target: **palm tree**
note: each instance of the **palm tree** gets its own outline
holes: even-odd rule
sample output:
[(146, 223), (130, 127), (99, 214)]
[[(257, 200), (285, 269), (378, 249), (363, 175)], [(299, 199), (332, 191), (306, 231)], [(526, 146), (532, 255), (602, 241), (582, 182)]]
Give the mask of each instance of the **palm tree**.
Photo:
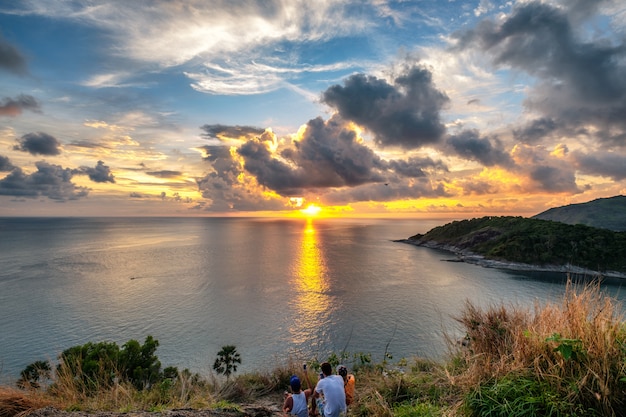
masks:
[(228, 380), (231, 374), (237, 371), (237, 364), (241, 364), (241, 358), (234, 345), (227, 345), (222, 347), (221, 351), (217, 354), (218, 356), (214, 363), (213, 368), (217, 373), (225, 375)]

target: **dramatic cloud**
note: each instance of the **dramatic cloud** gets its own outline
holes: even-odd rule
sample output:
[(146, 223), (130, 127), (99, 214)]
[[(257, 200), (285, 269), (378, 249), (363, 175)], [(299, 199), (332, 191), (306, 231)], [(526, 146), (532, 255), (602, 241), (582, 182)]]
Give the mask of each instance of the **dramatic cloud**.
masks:
[(115, 179), (108, 166), (104, 165), (104, 161), (98, 161), (96, 166), (92, 168), (90, 167), (81, 167), (76, 173), (88, 175), (93, 182), (102, 183), (106, 182), (115, 183)]
[(412, 67), (406, 74), (396, 78), (393, 85), (382, 79), (362, 74), (353, 75), (345, 81), (344, 86), (336, 85), (329, 88), (322, 94), (322, 101), (335, 108), (344, 119), (353, 121), (374, 133), (376, 143), (381, 146), (399, 146), (405, 149), (415, 149), (424, 145), (438, 142), (446, 130), (440, 119), (440, 112), (449, 100), (445, 93), (437, 90), (432, 80), (432, 74), (427, 69), (420, 67)]
[(539, 184), (540, 188), (545, 191), (560, 193), (558, 192), (576, 193), (581, 192), (576, 183), (574, 172), (570, 170), (566, 170), (551, 166), (540, 166), (532, 167), (530, 174), (530, 178), (534, 181)]
[(573, 165), (565, 156), (567, 151), (559, 148), (559, 152), (550, 152), (544, 147), (539, 145), (533, 146), (520, 144), (515, 146), (511, 153), (511, 155), (516, 165), (512, 172), (527, 182), (522, 185), (520, 191), (525, 193), (534, 192), (567, 193), (576, 194), (584, 191), (576, 184), (576, 169)]
[(16, 167), (9, 161), (11, 160), (7, 157), (0, 155), (0, 172), (4, 172), (13, 170)]
[(512, 14), (502, 21), (485, 20), (475, 28), (456, 35), (459, 50), (475, 47), (487, 53), (495, 65), (523, 71), (539, 80), (525, 101), (526, 107), (543, 115), (541, 119), (530, 125), (529, 129), (517, 132), (518, 136), (526, 140), (534, 140), (541, 131), (548, 132), (558, 127), (568, 127), (572, 129), (590, 124), (600, 130), (594, 136), (607, 143), (624, 145), (626, 126), (626, 49), (623, 38), (618, 41), (597, 36), (589, 41), (589, 35), (577, 32), (581, 19), (590, 18), (589, 14), (600, 2), (588, 2), (576, 1), (559, 8), (538, 2), (523, 3), (515, 8)]
[(532, 144), (540, 142), (544, 140), (558, 129), (558, 125), (553, 119), (547, 118), (540, 118), (530, 122), (521, 128), (514, 129), (513, 132), (515, 139), (521, 142)]
[(235, 139), (246, 140), (262, 134), (265, 129), (247, 126), (231, 126), (219, 124), (207, 125), (202, 125), (201, 129), (205, 132), (203, 136), (210, 138), (214, 138), (222, 140)]
[(426, 178), (423, 178), (412, 181), (404, 181), (392, 184), (369, 184), (354, 188), (346, 188), (335, 190), (331, 190), (320, 197), (324, 204), (343, 204), (366, 201), (379, 202), (395, 201), (400, 200), (426, 198), (448, 197), (450, 194), (445, 189), (444, 185), (440, 183), (434, 183)]
[(219, 159), (230, 159), (230, 152), (229, 147), (225, 146), (213, 146), (205, 145), (198, 148), (199, 150), (203, 151), (204, 155), (203, 159), (213, 162)]
[[(342, 204), (361, 201), (390, 201), (410, 198), (447, 196), (444, 185), (431, 180), (432, 174), (448, 172), (445, 164), (428, 157), (410, 157), (404, 160), (383, 160), (368, 147), (364, 145), (350, 123), (338, 115), (326, 121), (321, 118), (312, 119), (301, 129), (299, 134), (292, 142), (280, 144), (274, 134), (268, 130), (261, 135), (250, 139), (237, 148), (217, 147), (202, 147), (207, 156), (205, 160), (211, 162), (214, 172), (197, 181), (204, 196), (211, 199), (213, 203), (231, 208), (240, 207), (245, 200), (237, 192), (245, 178), (271, 192), (283, 197), (297, 197), (313, 195), (326, 204)], [(263, 203), (276, 205), (277, 201), (266, 199)], [(237, 205), (228, 204), (233, 197), (238, 199)]]
[(29, 95), (24, 95), (22, 94), (14, 99), (10, 98), (5, 98), (0, 101), (0, 116), (9, 116), (13, 117), (21, 114), (25, 110), (30, 110), (34, 112), (40, 112), (40, 106), (35, 98)]
[(485, 166), (492, 166), (497, 165), (507, 167), (515, 164), (507, 152), (503, 148), (502, 143), (496, 138), (489, 139), (480, 137), (479, 132), (475, 130), (467, 130), (456, 135), (452, 136), (447, 139), (448, 146), (458, 155), (466, 159), (476, 161)]
[(0, 33), (0, 68), (18, 75), (22, 75), (26, 74), (26, 63), (24, 58), (17, 48), (5, 40), (3, 36)]
[(280, 155), (282, 159), (276, 158), (270, 151), (263, 140), (252, 140), (241, 146), (237, 151), (245, 160), (245, 169), (256, 177), (259, 183), (285, 196), (302, 194), (303, 189), (354, 186), (370, 182), (380, 182), (384, 180), (377, 169), (384, 167), (378, 156), (372, 150), (358, 142), (356, 133), (337, 117), (325, 122), (319, 117), (308, 122), (301, 139), (294, 143), (294, 148), (286, 149)]
[(36, 163), (37, 171), (29, 175), (23, 172), (21, 168), (16, 168), (4, 178), (0, 180), (0, 195), (31, 198), (44, 197), (62, 202), (69, 200), (73, 200), (87, 196), (89, 189), (84, 187), (79, 187), (71, 182), (73, 174), (71, 169), (47, 163), (44, 160)]
[(615, 181), (620, 181), (626, 179), (626, 155), (610, 152), (596, 152), (592, 154), (585, 154), (581, 152), (574, 152), (573, 157), (578, 168), (584, 173), (594, 175), (610, 178)]
[(150, 171), (145, 173), (147, 174), (155, 177), (162, 178), (176, 178), (182, 175), (182, 172), (178, 171), (164, 170), (160, 170), (162, 171)]
[(41, 132), (37, 132), (35, 133), (30, 133), (23, 136), (18, 141), (18, 145), (15, 145), (13, 149), (29, 153), (33, 155), (45, 155), (52, 156), (61, 154), (60, 143), (56, 138), (48, 134)]
[(447, 172), (448, 170), (447, 166), (441, 161), (435, 161), (429, 158), (412, 157), (406, 160), (395, 160), (389, 161), (389, 168), (402, 177), (415, 178), (419, 178), (428, 176), (428, 173), (432, 171), (443, 172)]

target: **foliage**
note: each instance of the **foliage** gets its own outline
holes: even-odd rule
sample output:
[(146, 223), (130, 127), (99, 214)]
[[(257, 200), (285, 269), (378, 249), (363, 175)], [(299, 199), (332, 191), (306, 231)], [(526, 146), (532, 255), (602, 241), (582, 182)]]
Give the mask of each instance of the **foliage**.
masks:
[(409, 403), (403, 404), (394, 407), (393, 412), (394, 417), (437, 417), (443, 415), (441, 407), (435, 406), (429, 403), (418, 403), (416, 404)]
[(123, 378), (133, 383), (137, 389), (141, 389), (150, 385), (160, 380), (163, 376), (160, 372), (161, 364), (156, 355), (155, 352), (159, 344), (150, 334), (146, 339), (143, 345), (135, 340), (130, 340), (125, 344), (120, 352), (119, 359), (120, 368)]
[(228, 381), (231, 374), (237, 371), (237, 364), (241, 364), (241, 358), (234, 345), (227, 345), (222, 347), (222, 348), (218, 353), (214, 363), (213, 368), (218, 374), (222, 374), (226, 376)]
[(415, 235), (407, 240), (417, 243), (434, 242), (443, 245), (448, 245), (467, 250), (490, 259), (541, 265), (574, 265), (599, 272), (612, 271), (626, 272), (626, 232), (618, 232), (581, 225), (571, 225), (553, 221), (507, 216), (498, 217), (489, 216), (467, 220), (456, 221), (433, 229), (423, 235)]
[(50, 365), (48, 361), (37, 361), (30, 364), (20, 373), (20, 378), (17, 382), (17, 386), (21, 388), (33, 388), (35, 389), (40, 388), (40, 380), (50, 380), (52, 370)]
[(89, 342), (83, 345), (78, 345), (64, 350), (60, 356), (60, 362), (57, 368), (57, 373), (65, 377), (66, 381), (77, 384), (79, 389), (91, 394), (99, 389), (110, 387), (120, 382), (128, 382), (134, 385), (139, 390), (146, 388), (163, 379), (160, 362), (155, 354), (159, 342), (151, 336), (147, 336), (143, 345), (135, 340), (130, 340), (120, 348), (115, 342)]
[[(459, 321), (464, 326), (470, 341), (466, 353), (467, 370), (455, 380), (465, 391), (475, 393), (467, 398), (469, 402), (488, 401), (506, 388), (515, 375), (521, 375), (518, 383), (528, 385), (527, 390), (531, 396), (522, 402), (532, 401), (542, 407), (548, 404), (572, 403), (578, 405), (588, 414), (592, 411), (598, 415), (624, 416), (626, 400), (625, 380), (626, 374), (626, 336), (622, 319), (611, 299), (602, 295), (598, 284), (589, 285), (580, 289), (568, 283), (562, 305), (535, 306), (534, 312), (526, 309), (492, 307), (484, 311), (468, 303)], [(510, 402), (508, 395), (512, 398), (520, 395), (511, 392), (498, 399), (498, 404)], [(534, 398), (538, 391), (547, 393), (553, 397)], [(474, 404), (473, 409), (481, 408)]]
[(480, 386), (465, 397), (465, 410), (468, 415), (477, 417), (482, 416), (520, 417), (525, 416), (561, 416), (578, 417), (600, 415), (591, 410), (585, 410), (581, 404), (573, 404), (553, 390), (549, 384), (540, 382), (528, 377), (508, 377)]

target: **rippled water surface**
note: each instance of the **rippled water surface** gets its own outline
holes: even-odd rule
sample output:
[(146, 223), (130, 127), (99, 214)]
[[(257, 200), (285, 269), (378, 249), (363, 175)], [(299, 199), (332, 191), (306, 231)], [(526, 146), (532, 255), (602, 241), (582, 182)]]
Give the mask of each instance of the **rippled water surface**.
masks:
[[(0, 219), (0, 378), (14, 379), (27, 364), (42, 359), (55, 359), (63, 349), (90, 341), (114, 341), (121, 345), (130, 339), (142, 341), (150, 334), (160, 342), (157, 353), (162, 363), (207, 373), (222, 345), (235, 344), (243, 359), (240, 371), (266, 369), (292, 355), (323, 358), (330, 351), (367, 352), (380, 361), (386, 349), (396, 358), (415, 356), (440, 357), (445, 350), (444, 332), (453, 335), (458, 331), (454, 319), (467, 299), (479, 305), (498, 303), (531, 305), (561, 298), (564, 291), (564, 276), (526, 275), (441, 260), (454, 259), (452, 254), (391, 241), (427, 231), (446, 221), (388, 220), (286, 220), (203, 218), (168, 219), (115, 219)], [(624, 299), (620, 285), (604, 286), (611, 295)]]

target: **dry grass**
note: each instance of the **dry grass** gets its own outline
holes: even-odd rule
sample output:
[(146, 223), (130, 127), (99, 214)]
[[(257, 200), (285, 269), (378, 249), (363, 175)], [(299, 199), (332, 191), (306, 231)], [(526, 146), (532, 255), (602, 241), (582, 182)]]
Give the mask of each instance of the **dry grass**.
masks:
[(16, 390), (8, 387), (0, 386), (0, 417), (19, 417), (37, 409), (52, 405), (54, 405), (54, 402), (40, 393), (32, 391), (26, 391)]
[(626, 404), (626, 384), (620, 380), (626, 377), (625, 361), (626, 355), (625, 347), (626, 335), (620, 310), (612, 298), (603, 295), (598, 284), (591, 284), (581, 287), (568, 283), (562, 304), (536, 305), (534, 310), (515, 308), (493, 307), (483, 310), (469, 303), (458, 320), (465, 327), (470, 343), (466, 358), (468, 369), (458, 379), (466, 391), (485, 383), (515, 374), (531, 376), (538, 381), (548, 383), (554, 391), (573, 403), (579, 403), (600, 411), (605, 415), (613, 415)]

